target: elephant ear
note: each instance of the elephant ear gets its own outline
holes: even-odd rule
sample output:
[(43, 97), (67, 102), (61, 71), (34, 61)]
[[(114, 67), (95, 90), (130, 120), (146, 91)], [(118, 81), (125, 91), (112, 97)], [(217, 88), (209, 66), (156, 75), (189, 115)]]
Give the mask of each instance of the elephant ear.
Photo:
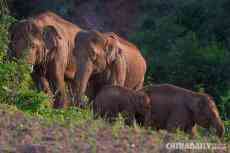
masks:
[(190, 112), (192, 112), (193, 115), (197, 115), (204, 110), (205, 106), (205, 100), (203, 96), (199, 95), (195, 97), (190, 98), (192, 99), (191, 100), (187, 100), (186, 103), (186, 105)]
[(109, 63), (111, 63), (117, 59), (117, 58), (122, 52), (121, 48), (119, 48), (119, 39), (117, 35), (113, 33), (109, 33), (111, 34), (107, 37), (105, 44), (105, 50), (108, 64)]
[(88, 39), (86, 39), (89, 43), (90, 41), (90, 46), (93, 48), (90, 53), (90, 57), (94, 60), (96, 60), (97, 55), (100, 55), (101, 53), (101, 49), (102, 51), (105, 42), (105, 38), (104, 38), (103, 34), (98, 31), (94, 30), (92, 30), (88, 32)]
[(56, 28), (52, 26), (46, 26), (45, 28), (44, 26), (43, 33), (43, 38), (46, 48), (50, 50), (58, 47), (58, 42), (60, 38), (61, 40), (61, 37), (58, 32)]
[(11, 50), (15, 50), (18, 52), (12, 52), (8, 54), (10, 56), (18, 56), (22, 53), (20, 52), (22, 51), (18, 50), (17, 49), (18, 42), (20, 44), (22, 40), (28, 47), (30, 44), (32, 40), (33, 42), (34, 38), (41, 40), (42, 38), (42, 33), (40, 29), (34, 22), (34, 20), (30, 19), (26, 19), (28, 20), (22, 20), (18, 22), (11, 25), (9, 29), (9, 36), (10, 42), (9, 46)]

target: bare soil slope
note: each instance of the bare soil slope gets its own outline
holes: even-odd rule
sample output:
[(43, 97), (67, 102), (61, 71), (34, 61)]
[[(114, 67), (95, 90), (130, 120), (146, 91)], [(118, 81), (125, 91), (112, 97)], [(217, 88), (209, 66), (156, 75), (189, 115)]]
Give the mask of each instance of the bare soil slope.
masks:
[(0, 104), (0, 153), (55, 153), (120, 153), (184, 153), (188, 152), (193, 153), (204, 153), (208, 152), (219, 153), (227, 153), (230, 148), (226, 148), (225, 150), (170, 150), (166, 149), (166, 144), (169, 142), (202, 142), (204, 143), (209, 141), (204, 139), (199, 141), (195, 140), (189, 140), (183, 135), (168, 134), (163, 131), (158, 133), (156, 132), (137, 127), (125, 127), (118, 122), (113, 125), (108, 124), (101, 120), (97, 120), (89, 119), (75, 124), (67, 120), (64, 122), (58, 122), (30, 116), (22, 112), (11, 106)]

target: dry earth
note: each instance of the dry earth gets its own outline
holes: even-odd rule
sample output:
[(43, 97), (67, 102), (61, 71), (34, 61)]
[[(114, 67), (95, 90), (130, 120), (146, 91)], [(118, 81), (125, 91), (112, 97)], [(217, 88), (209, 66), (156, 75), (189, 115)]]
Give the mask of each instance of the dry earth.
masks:
[[(87, 120), (84, 122), (77, 124), (73, 124), (69, 123), (63, 124), (47, 121), (47, 120), (29, 116), (13, 107), (0, 105), (0, 153), (170, 153), (201, 152), (199, 153), (212, 152), (211, 150), (170, 150), (166, 149), (165, 144), (169, 142), (175, 142), (179, 140), (179, 142), (185, 141), (194, 142), (199, 142), (196, 140), (189, 140), (185, 137), (177, 136), (162, 131), (158, 133), (135, 126), (131, 128), (124, 127), (117, 123), (112, 126), (101, 120)], [(220, 150), (212, 151), (215, 153), (229, 153), (229, 147), (224, 150)], [(208, 142), (204, 138), (201, 142)]]

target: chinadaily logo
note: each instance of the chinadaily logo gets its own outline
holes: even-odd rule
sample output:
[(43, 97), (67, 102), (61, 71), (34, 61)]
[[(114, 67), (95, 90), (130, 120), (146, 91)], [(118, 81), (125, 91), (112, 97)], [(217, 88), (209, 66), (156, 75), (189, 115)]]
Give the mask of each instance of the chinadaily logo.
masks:
[(166, 148), (169, 150), (225, 150), (227, 149), (227, 145), (226, 144), (222, 144), (208, 143), (201, 143), (191, 142), (187, 143), (178, 142), (174, 143), (168, 143), (166, 144)]

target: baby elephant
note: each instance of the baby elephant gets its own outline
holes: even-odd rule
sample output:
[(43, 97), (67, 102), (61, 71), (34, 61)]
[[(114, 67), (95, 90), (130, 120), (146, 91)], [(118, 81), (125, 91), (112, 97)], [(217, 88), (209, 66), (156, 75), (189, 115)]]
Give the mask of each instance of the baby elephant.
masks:
[(117, 117), (119, 113), (121, 113), (125, 119), (125, 124), (131, 125), (133, 122), (135, 118), (137, 122), (137, 123), (143, 125), (144, 123), (145, 117), (147, 113), (150, 109), (150, 100), (147, 95), (143, 92), (134, 91), (130, 89), (124, 87), (114, 86), (106, 86), (99, 92), (94, 101), (93, 106), (93, 110), (95, 117), (99, 116), (111, 122)]
[(196, 133), (195, 128), (195, 123), (205, 128), (213, 127), (216, 131), (216, 132), (219, 137), (223, 137), (224, 131), (224, 126), (219, 114), (213, 98), (206, 94), (197, 93), (189, 90), (172, 85), (166, 84), (158, 85), (149, 86), (141, 90), (146, 92), (150, 98), (151, 102), (151, 112), (148, 117), (148, 124), (157, 129), (166, 129), (170, 131), (174, 131), (177, 127), (178, 128), (186, 132), (191, 134), (192, 137), (194, 137)]

